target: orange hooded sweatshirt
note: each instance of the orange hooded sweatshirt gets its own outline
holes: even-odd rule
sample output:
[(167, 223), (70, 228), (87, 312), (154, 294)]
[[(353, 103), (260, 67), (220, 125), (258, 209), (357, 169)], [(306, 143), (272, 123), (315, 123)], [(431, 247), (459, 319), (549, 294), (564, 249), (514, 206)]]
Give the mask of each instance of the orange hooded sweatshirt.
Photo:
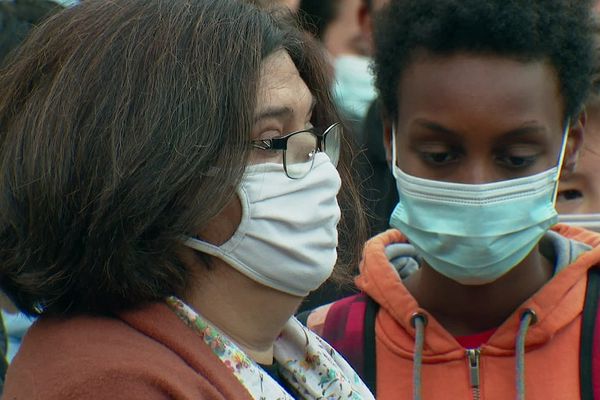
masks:
[[(525, 333), (524, 376), (526, 400), (578, 399), (580, 395), (579, 374), (579, 350), (582, 312), (586, 288), (588, 268), (600, 263), (600, 235), (577, 228), (559, 225), (552, 230), (563, 236), (589, 245), (592, 249), (582, 254), (571, 264), (559, 272), (497, 329), (491, 338), (481, 348), (475, 369), (470, 367), (467, 351), (425, 310), (421, 309), (388, 261), (384, 251), (387, 244), (406, 242), (406, 238), (394, 229), (372, 238), (365, 247), (363, 261), (356, 282), (357, 286), (380, 305), (375, 324), (376, 348), (377, 396), (379, 400), (412, 398), (414, 387), (413, 363), (415, 344), (415, 330), (410, 318), (416, 313), (424, 314), (428, 321), (424, 329), (424, 342), (422, 360), (420, 389), (423, 399), (473, 399), (496, 400), (515, 399), (517, 395), (516, 339), (520, 329), (521, 316), (525, 310), (533, 310), (538, 317)], [(479, 388), (475, 389), (472, 384), (472, 372), (479, 373)]]

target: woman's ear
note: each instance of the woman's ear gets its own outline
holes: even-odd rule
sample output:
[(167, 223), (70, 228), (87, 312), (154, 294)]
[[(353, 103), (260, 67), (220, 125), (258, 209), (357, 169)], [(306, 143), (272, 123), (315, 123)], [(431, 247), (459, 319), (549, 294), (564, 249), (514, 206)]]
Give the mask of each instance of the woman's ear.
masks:
[(576, 120), (572, 120), (568, 134), (563, 163), (560, 176), (563, 179), (573, 173), (575, 169), (583, 143), (584, 137), (584, 131), (587, 117), (585, 109), (579, 113)]

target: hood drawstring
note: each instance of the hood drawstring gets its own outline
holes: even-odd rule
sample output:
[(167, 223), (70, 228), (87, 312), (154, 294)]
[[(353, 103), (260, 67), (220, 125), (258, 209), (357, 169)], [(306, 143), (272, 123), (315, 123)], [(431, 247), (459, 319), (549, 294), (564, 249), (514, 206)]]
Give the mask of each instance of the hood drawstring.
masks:
[(421, 380), (422, 362), (424, 343), (425, 327), (427, 324), (427, 318), (424, 314), (416, 313), (411, 318), (411, 323), (415, 329), (414, 361), (413, 362), (413, 400), (421, 400), (422, 396), (421, 391), (422, 384)]
[[(533, 310), (528, 309), (523, 312), (521, 317), (519, 329), (516, 340), (516, 378), (517, 400), (525, 400), (525, 341), (529, 328), (537, 322), (537, 315)], [(421, 373), (422, 371), (422, 363), (424, 344), (425, 328), (427, 324), (427, 318), (425, 314), (415, 313), (411, 318), (411, 323), (415, 330), (414, 358), (413, 365), (413, 400), (422, 400), (422, 395), (421, 391), (422, 387)]]
[(528, 309), (523, 312), (521, 317), (519, 331), (516, 340), (516, 378), (517, 400), (525, 400), (525, 340), (529, 327), (537, 322), (537, 316), (533, 310)]

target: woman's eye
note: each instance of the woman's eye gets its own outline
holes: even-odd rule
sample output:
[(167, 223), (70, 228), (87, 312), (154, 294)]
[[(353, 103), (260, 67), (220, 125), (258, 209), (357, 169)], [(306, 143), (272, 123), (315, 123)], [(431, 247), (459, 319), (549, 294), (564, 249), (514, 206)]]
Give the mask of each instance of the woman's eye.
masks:
[(262, 132), (258, 135), (257, 139), (262, 140), (270, 139), (278, 137), (282, 135), (281, 131), (279, 130), (269, 129), (271, 130), (266, 130)]
[(267, 137), (262, 137), (262, 134), (260, 138), (264, 142), (257, 146), (253, 146), (251, 150), (249, 162), (250, 164), (273, 163), (283, 163), (283, 152), (279, 150), (275, 150), (270, 148), (261, 148), (263, 147), (267, 147), (269, 140), (268, 140), (275, 136)]

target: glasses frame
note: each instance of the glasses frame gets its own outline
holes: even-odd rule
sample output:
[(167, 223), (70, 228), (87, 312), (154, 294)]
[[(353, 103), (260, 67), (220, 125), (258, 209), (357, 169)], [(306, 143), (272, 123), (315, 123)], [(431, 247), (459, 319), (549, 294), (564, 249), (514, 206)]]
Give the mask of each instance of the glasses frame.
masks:
[[(250, 142), (252, 147), (262, 150), (266, 150), (283, 151), (283, 165), (286, 176), (291, 179), (302, 179), (311, 172), (314, 162), (314, 157), (311, 163), (310, 167), (304, 175), (299, 177), (293, 177), (288, 173), (286, 157), (287, 146), (289, 138), (301, 133), (312, 133), (317, 139), (316, 152), (326, 152), (326, 136), (337, 127), (341, 127), (341, 122), (335, 122), (324, 130), (323, 133), (319, 133), (315, 127), (300, 130), (289, 133), (282, 136), (266, 139), (257, 139)], [(338, 159), (332, 160), (331, 161), (336, 167), (337, 165)]]

